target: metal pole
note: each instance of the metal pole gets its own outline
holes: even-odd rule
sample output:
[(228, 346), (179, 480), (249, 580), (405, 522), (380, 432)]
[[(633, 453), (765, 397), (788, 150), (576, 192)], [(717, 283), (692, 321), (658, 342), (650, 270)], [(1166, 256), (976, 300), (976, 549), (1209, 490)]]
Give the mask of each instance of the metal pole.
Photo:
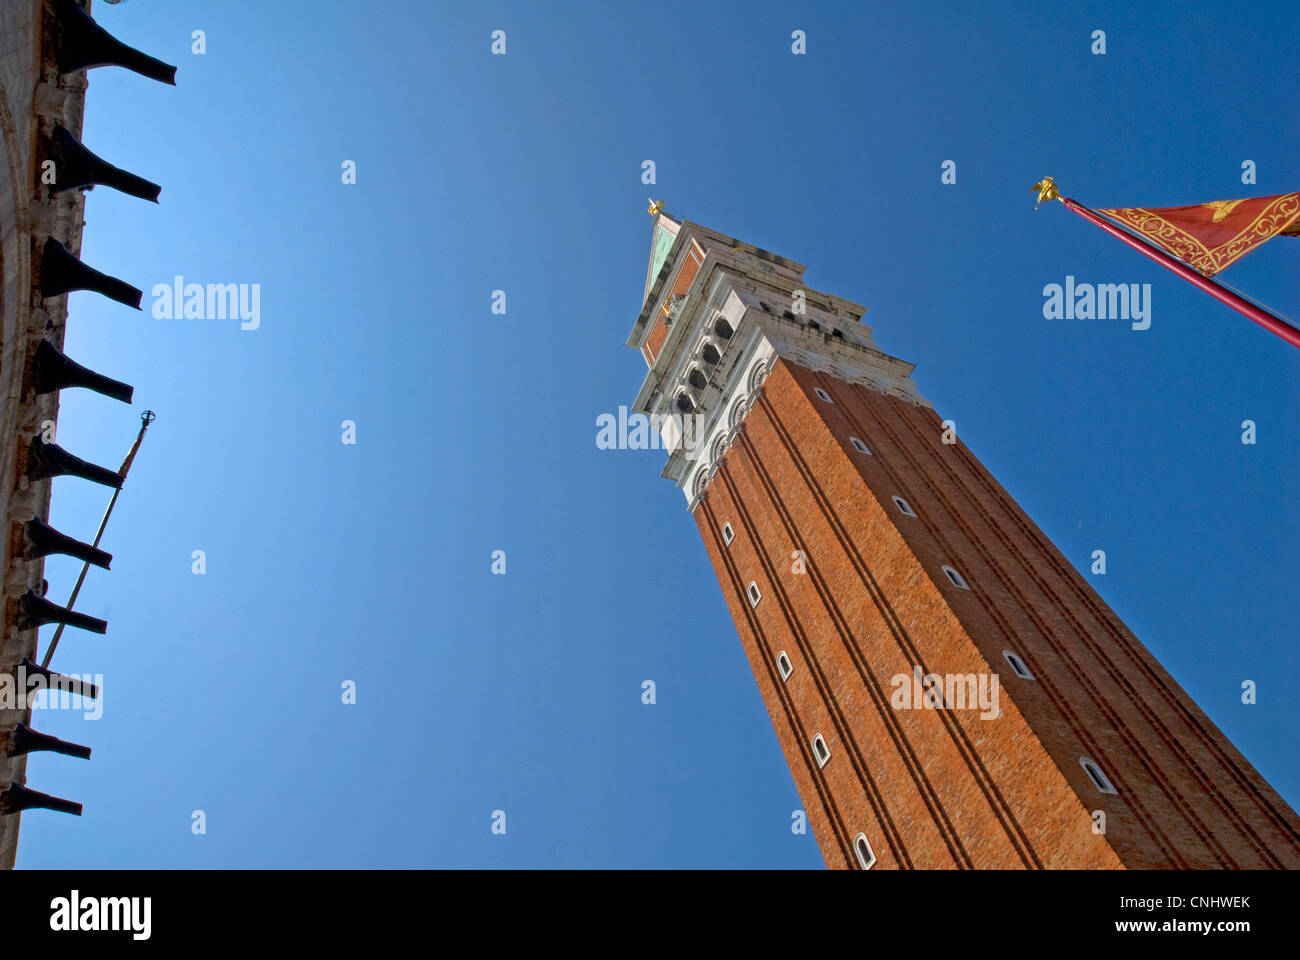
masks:
[[(146, 410), (141, 417), (142, 423), (138, 436), (119, 470), (119, 474), (124, 482), (133, 461), (140, 447), (149, 425), (157, 418), (151, 410)], [(121, 490), (120, 486), (114, 492), (104, 514), (93, 542), (93, 546), (98, 547)], [(60, 623), (57, 627), (41, 664), (42, 667), (48, 668), (53, 654), (57, 646), (65, 625)], [(82, 568), (67, 604), (67, 609), (72, 609), (91, 564), (86, 560)]]

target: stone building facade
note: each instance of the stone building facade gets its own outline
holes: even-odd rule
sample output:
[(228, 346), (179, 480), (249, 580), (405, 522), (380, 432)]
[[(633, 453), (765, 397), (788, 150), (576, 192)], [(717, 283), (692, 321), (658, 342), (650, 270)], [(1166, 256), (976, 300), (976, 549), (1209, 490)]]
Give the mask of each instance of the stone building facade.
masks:
[[(0, 171), (0, 321), (3, 325), (0, 372), (4, 401), (0, 419), (0, 513), (5, 519), (5, 536), (0, 539), (0, 567), (3, 571), (4, 596), (3, 633), (0, 637), (0, 672), (15, 677), (22, 658), (36, 658), (36, 629), (18, 630), (16, 600), (30, 590), (42, 592), (44, 559), (25, 560), (11, 529), (34, 516), (48, 519), (51, 479), (31, 482), (19, 475), (20, 450), (39, 432), (44, 421), (58, 421), (58, 392), (35, 396), (23, 388), (37, 342), (44, 338), (62, 349), (68, 297), (42, 299), (33, 286), (40, 242), (52, 235), (76, 255), (80, 252), (85, 197), (78, 191), (67, 191), (52, 199), (39, 188), (37, 163), (38, 141), (58, 124), (80, 138), (87, 81), (85, 71), (59, 78), (44, 25), (47, 13), (43, 0), (9, 0), (0, 6), (0, 130), (5, 146)], [(13, 866), (21, 813), (0, 816), (0, 867)], [(27, 756), (0, 757), (0, 791), (13, 782), (25, 782)], [(0, 709), (0, 730), (30, 720), (30, 710)]]
[[(174, 83), (174, 68), (120, 42), (92, 20), (90, 0), (6, 0), (0, 4), (0, 241), (0, 389), (0, 512), (5, 520), (0, 552), (3, 589), (0, 630), (0, 868), (12, 867), (23, 809), (46, 808), (79, 814), (78, 803), (44, 795), (37, 784), (27, 785), (27, 752), (44, 749), (86, 757), (90, 751), (30, 731), (29, 684), (38, 665), (38, 628), (43, 623), (59, 623), (104, 632), (105, 623), (57, 605), (45, 598), (44, 555), (63, 552), (106, 567), (109, 556), (47, 527), (53, 476), (71, 474), (120, 488), (120, 470), (85, 463), (56, 445), (60, 388), (83, 386), (129, 403), (132, 389), (62, 355), (69, 290), (95, 290), (138, 309), (142, 291), (80, 263), (85, 187), (104, 185), (147, 200), (156, 200), (160, 187), (95, 157), (80, 141), (88, 68), (121, 66), (165, 83)], [(78, 683), (63, 688), (75, 696), (92, 688)]]

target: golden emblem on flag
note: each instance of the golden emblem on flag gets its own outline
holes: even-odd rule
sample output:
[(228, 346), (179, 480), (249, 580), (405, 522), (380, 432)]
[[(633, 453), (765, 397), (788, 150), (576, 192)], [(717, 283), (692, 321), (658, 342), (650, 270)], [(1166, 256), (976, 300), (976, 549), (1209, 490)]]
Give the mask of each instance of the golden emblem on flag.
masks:
[(1203, 204), (1214, 211), (1211, 222), (1216, 223), (1220, 222), (1226, 218), (1236, 206), (1243, 202), (1243, 200), (1237, 200), (1233, 201), (1211, 201)]

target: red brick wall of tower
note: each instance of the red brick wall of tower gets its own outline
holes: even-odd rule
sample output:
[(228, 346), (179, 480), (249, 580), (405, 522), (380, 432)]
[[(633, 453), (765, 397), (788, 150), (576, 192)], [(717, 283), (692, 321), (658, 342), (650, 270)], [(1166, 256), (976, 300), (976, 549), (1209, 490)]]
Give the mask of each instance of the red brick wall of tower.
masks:
[[(669, 292), (669, 296), (683, 295), (688, 292), (699, 270), (706, 252), (704, 246), (692, 240), (689, 260), (681, 271)], [(653, 366), (670, 332), (670, 324), (665, 310), (661, 310), (656, 322), (642, 348), (642, 352), (648, 366)]]
[[(883, 868), (1300, 868), (1300, 819), (1206, 717), (963, 444), (943, 444), (940, 418), (931, 410), (785, 362), (777, 362), (695, 510), (697, 522), (825, 860), (833, 868), (854, 867), (853, 838), (864, 832)], [(893, 678), (919, 665), (925, 673), (998, 675), (1000, 717), (981, 720), (979, 710), (895, 709)], [(1100, 792), (1078, 760), (1086, 756), (1097, 764), (1119, 792)], [(1035, 679), (1019, 679), (1002, 656), (1007, 649), (1021, 657)], [(819, 767), (809, 741), (819, 732), (831, 748), (828, 763)], [(790, 657), (794, 672), (783, 682), (775, 664), (781, 650)], [(954, 587), (941, 569), (946, 564), (959, 572), (971, 589)], [(745, 596), (752, 580), (762, 593), (756, 607)], [(806, 573), (793, 573), (796, 550), (804, 552)], [(909, 518), (893, 503), (896, 494), (918, 514)], [(729, 546), (720, 535), (724, 521), (736, 532)], [(870, 455), (855, 450), (850, 436), (866, 442)], [(1095, 830), (1097, 812), (1105, 816), (1105, 833)]]

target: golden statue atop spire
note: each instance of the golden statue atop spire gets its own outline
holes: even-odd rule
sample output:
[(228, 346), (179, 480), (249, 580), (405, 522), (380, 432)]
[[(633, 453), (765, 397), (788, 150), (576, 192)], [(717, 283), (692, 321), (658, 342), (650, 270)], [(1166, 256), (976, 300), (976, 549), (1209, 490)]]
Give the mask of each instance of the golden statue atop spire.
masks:
[(1031, 192), (1038, 191), (1038, 201), (1035, 207), (1036, 210), (1039, 203), (1055, 199), (1060, 200), (1060, 196), (1053, 177), (1045, 177), (1030, 188)]
[(657, 201), (652, 198), (649, 199), (650, 205), (647, 212), (653, 216), (663, 212), (664, 206), (663, 200)]

